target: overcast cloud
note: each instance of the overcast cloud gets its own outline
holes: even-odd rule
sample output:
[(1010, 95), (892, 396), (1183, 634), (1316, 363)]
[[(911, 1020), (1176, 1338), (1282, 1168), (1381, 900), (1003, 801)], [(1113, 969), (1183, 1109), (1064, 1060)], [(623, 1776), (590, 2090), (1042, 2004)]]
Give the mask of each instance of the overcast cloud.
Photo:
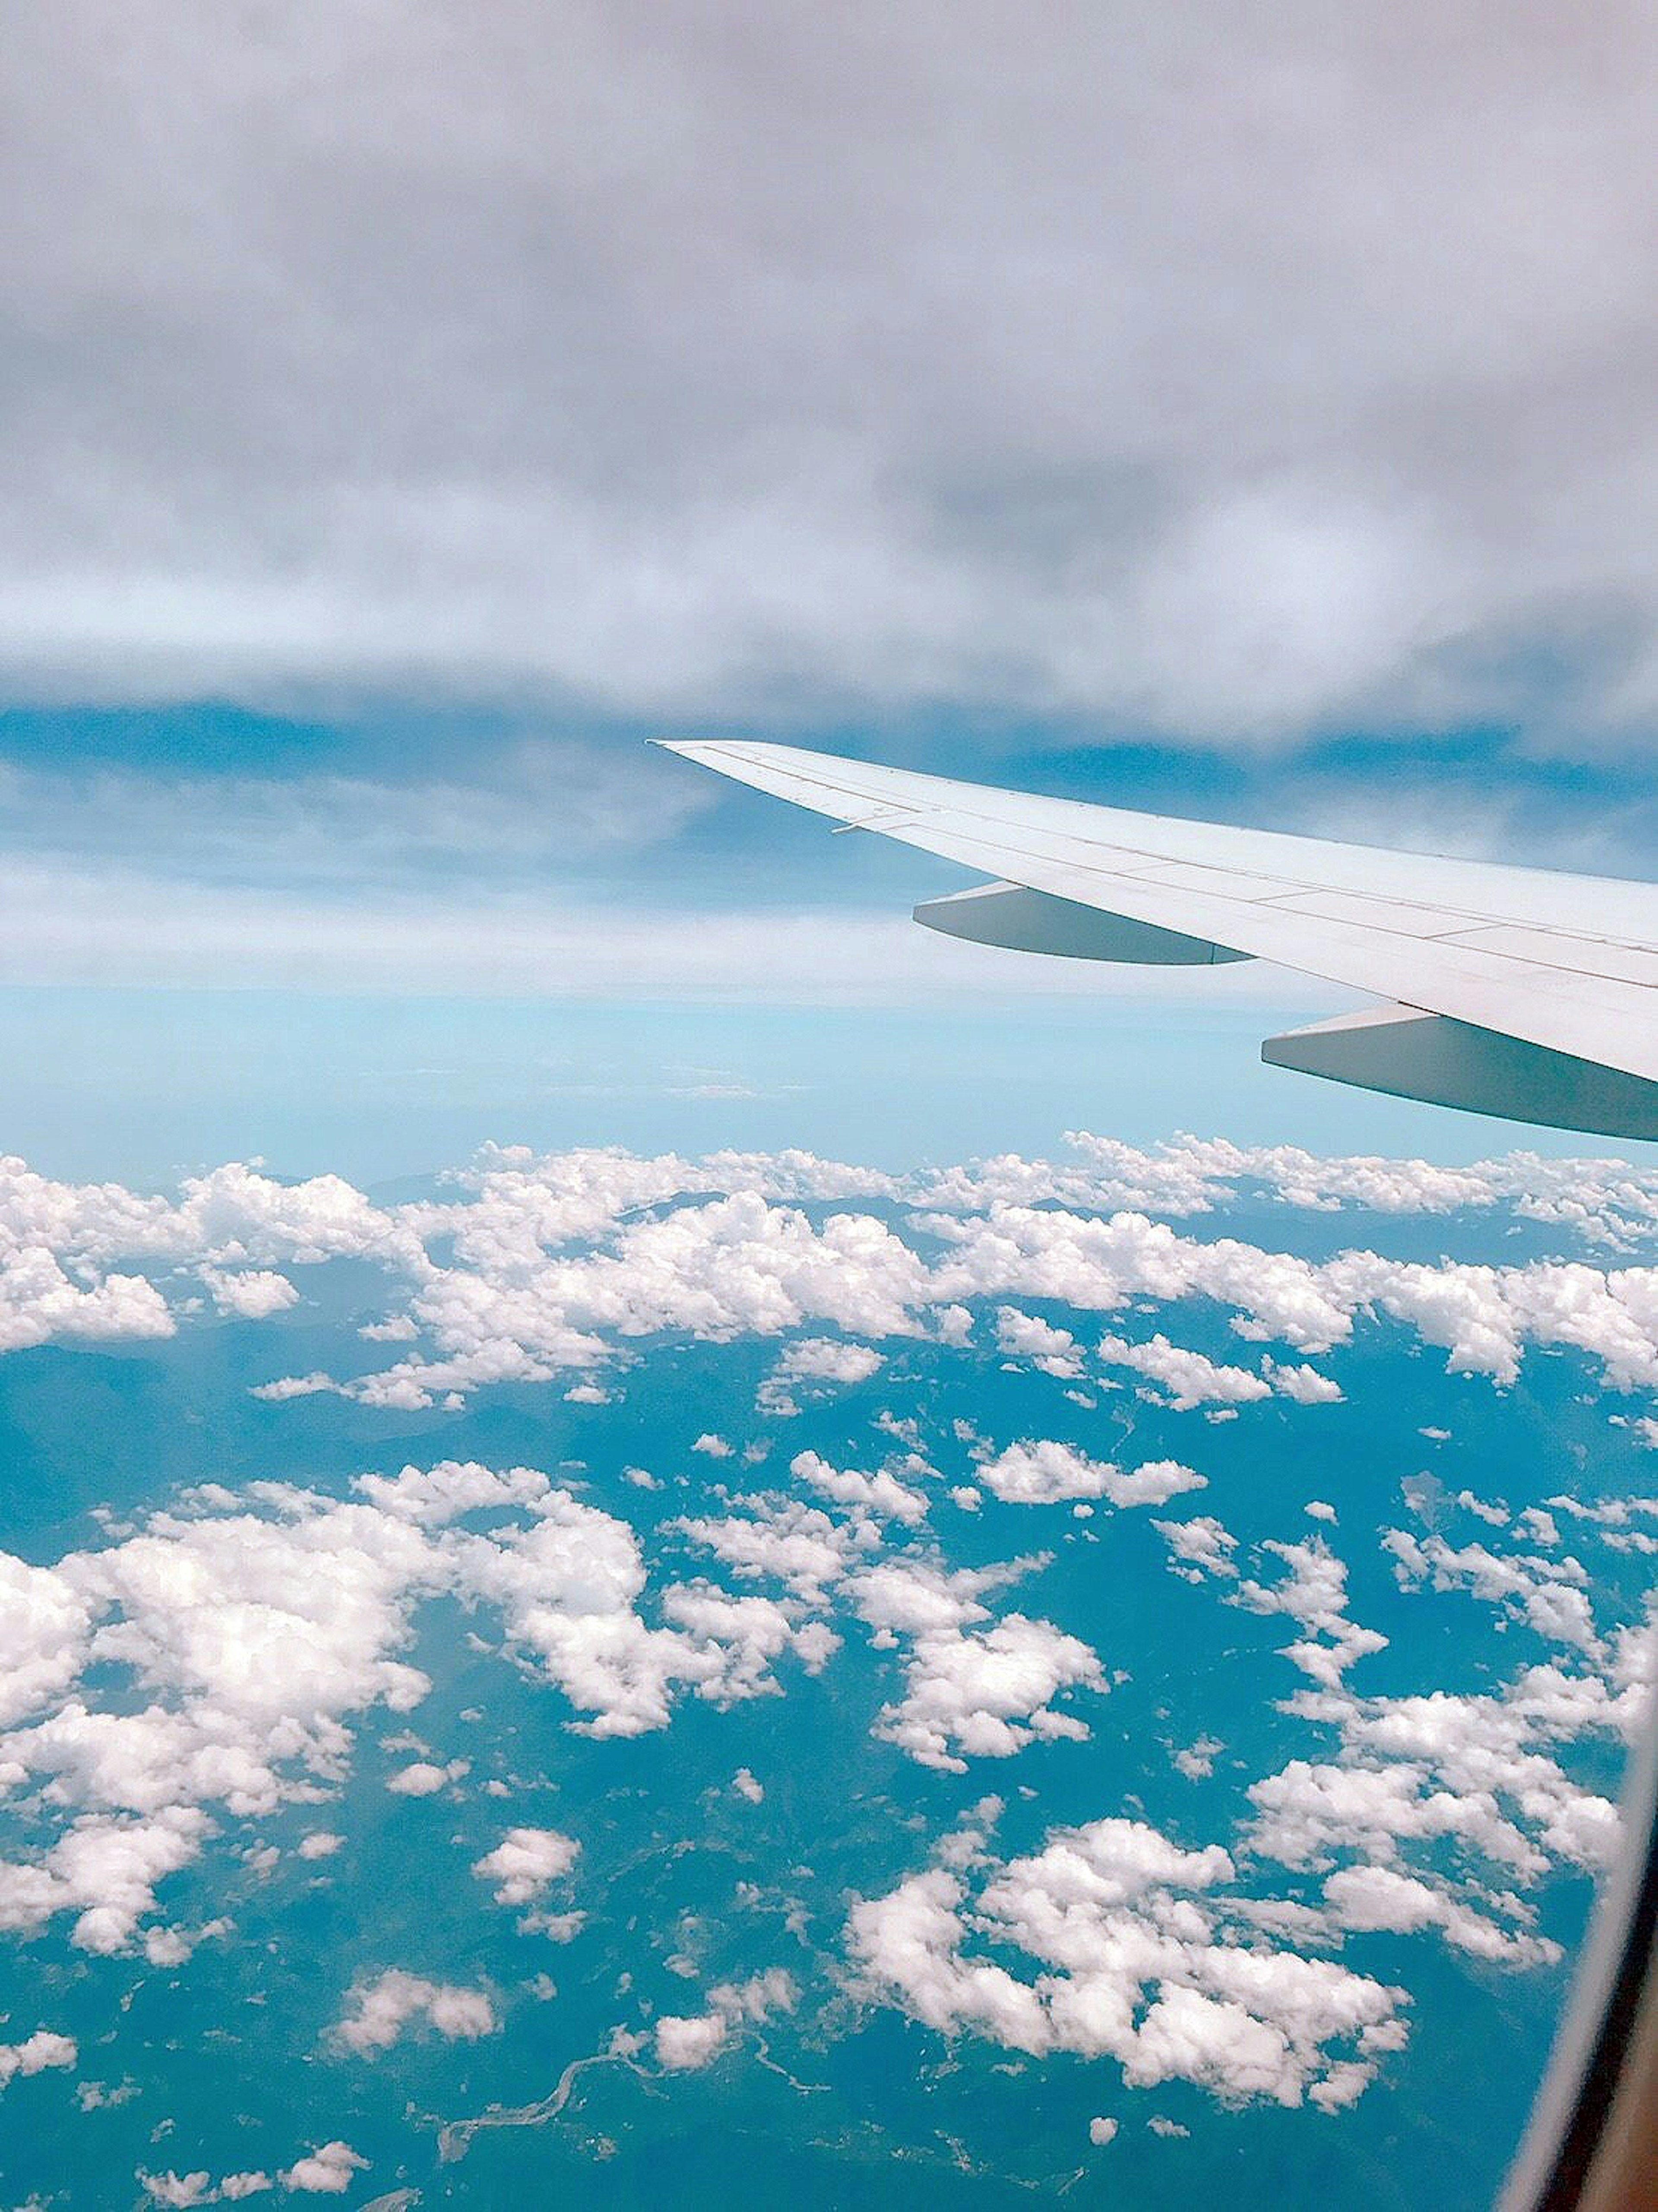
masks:
[(1517, 718), (1538, 743), (1647, 750), (1658, 688), (1651, 149), (1658, 120), (1658, 21), (1632, 4), (1044, 8), (590, 4), (214, 6), (147, 0), (119, 11), (67, 0), (9, 27), (0, 264), (11, 493), (0, 523), (0, 647), (13, 696), (292, 695), (320, 684), (583, 703), (630, 714), (796, 720), (942, 699), (1222, 742)]

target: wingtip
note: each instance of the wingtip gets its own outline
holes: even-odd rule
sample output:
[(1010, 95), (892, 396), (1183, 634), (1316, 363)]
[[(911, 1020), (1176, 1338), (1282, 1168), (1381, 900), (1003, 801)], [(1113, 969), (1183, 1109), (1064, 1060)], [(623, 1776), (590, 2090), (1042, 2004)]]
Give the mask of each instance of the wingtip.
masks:
[(725, 749), (718, 741), (676, 739), (659, 736), (646, 741), (651, 745), (695, 761), (704, 761), (711, 755), (717, 757)]

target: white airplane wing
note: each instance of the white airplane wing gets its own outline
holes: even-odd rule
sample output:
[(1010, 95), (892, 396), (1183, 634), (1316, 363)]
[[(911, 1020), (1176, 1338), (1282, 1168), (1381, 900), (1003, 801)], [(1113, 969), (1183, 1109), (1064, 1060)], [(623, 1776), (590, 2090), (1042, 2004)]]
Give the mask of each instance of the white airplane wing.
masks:
[(667, 749), (761, 791), (980, 871), (990, 883), (915, 909), (926, 925), (990, 945), (1082, 957), (1181, 963), (1259, 957), (1380, 997), (1386, 1004), (1266, 1042), (1269, 1062), (1392, 1093), (1552, 1126), (1658, 1140), (1658, 885), (1409, 854), (1177, 819), (1006, 791), (767, 743), (665, 740)]

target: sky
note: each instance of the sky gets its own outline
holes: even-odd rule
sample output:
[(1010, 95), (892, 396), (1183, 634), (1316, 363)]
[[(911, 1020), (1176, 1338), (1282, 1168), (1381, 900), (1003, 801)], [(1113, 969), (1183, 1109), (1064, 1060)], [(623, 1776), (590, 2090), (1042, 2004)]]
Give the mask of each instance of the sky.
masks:
[(239, 1152), (290, 1171), (412, 1174), (482, 1140), (812, 1143), (898, 1161), (1107, 1127), (1143, 1139), (1182, 1127), (1473, 1158), (1504, 1134), (1259, 1073), (1259, 1036), (1343, 1001), (1282, 974), (1147, 980), (967, 951), (911, 928), (909, 905), (961, 880), (942, 864), (843, 839), (645, 748), (655, 733), (764, 735), (1114, 805), (1640, 875), (1658, 825), (1658, 435), (1649, 408), (1658, 255), (1647, 194), (1658, 29), (1638, 7), (1186, 8), (840, 5), (807, 17), (744, 5), (210, 6), (174, 0), (108, 13), (70, 0), (15, 26), (0, 90), (0, 289), (9, 487), (0, 520), (0, 1021), (15, 1144), (56, 1171), (149, 1179)]

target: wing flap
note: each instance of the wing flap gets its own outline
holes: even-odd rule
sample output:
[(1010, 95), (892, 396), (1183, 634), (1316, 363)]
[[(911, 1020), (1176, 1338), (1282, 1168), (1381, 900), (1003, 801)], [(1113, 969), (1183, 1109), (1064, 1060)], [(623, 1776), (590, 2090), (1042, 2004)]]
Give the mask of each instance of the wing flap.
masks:
[(1658, 1084), (1440, 1016), (1396, 1006), (1364, 1010), (1267, 1040), (1260, 1050), (1266, 1063), (1394, 1096), (1555, 1127), (1621, 1138), (1649, 1139), (1658, 1133)]

